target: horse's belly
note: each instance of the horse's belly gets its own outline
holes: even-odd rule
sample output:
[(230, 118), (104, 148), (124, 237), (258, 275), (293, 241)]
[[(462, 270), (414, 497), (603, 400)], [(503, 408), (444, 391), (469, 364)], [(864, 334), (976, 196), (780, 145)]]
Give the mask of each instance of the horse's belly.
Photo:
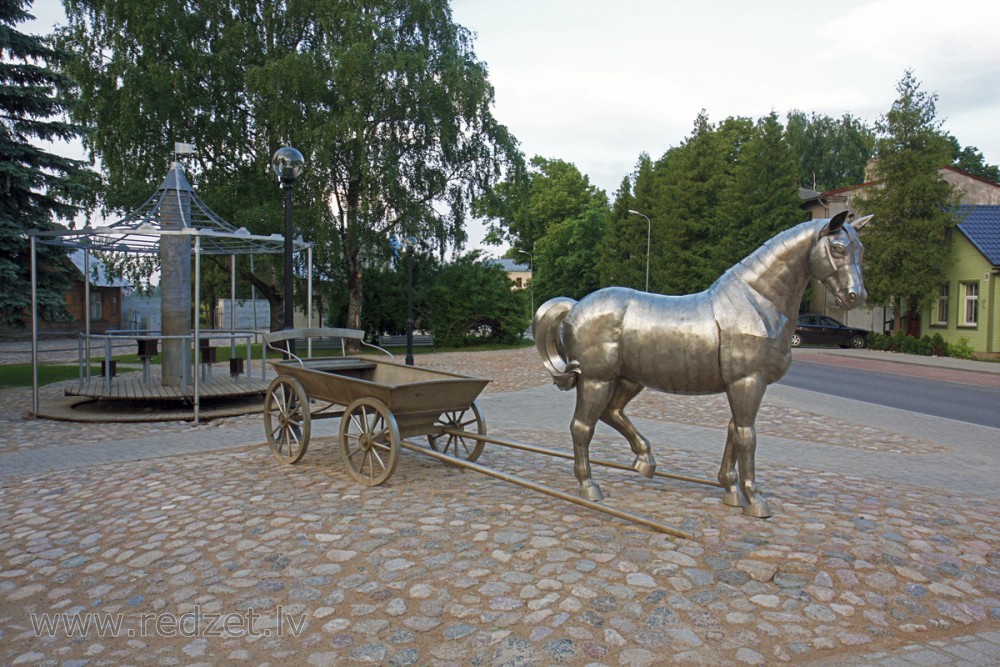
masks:
[(626, 316), (621, 343), (622, 376), (647, 387), (671, 393), (700, 394), (721, 392), (725, 389), (719, 365), (719, 334), (710, 303), (700, 294), (687, 296), (645, 299), (631, 305)]

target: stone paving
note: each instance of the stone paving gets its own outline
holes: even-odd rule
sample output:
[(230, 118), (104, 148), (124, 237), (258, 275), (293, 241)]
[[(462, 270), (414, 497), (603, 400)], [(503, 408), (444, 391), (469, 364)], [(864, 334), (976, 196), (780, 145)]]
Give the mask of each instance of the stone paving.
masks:
[[(331, 420), (297, 466), (280, 466), (262, 443), (259, 415), (201, 424), (86, 424), (24, 419), (28, 391), (0, 391), (0, 664), (145, 664), (622, 665), (971, 665), (1000, 663), (1000, 495), (970, 486), (923, 483), (922, 471), (968, 455), (954, 441), (987, 450), (998, 432), (899, 416), (908, 427), (878, 428), (855, 406), (854, 417), (837, 417), (790, 402), (776, 386), (760, 417), (759, 477), (775, 516), (768, 521), (751, 519), (721, 504), (717, 488), (603, 470), (596, 472), (611, 504), (696, 533), (695, 541), (669, 537), (405, 451), (391, 480), (371, 489), (356, 484), (342, 466)], [(569, 394), (556, 392), (531, 350), (419, 355), (416, 363), (495, 379), (481, 399), (493, 435), (568, 450)], [(727, 418), (724, 400), (651, 395), (638, 398), (631, 414), (654, 442), (683, 441), (691, 447), (656, 447), (660, 467), (695, 476), (714, 476)], [(569, 463), (489, 445), (479, 462), (568, 491), (576, 489)], [(114, 439), (157, 458), (71, 467), (74, 457)], [(627, 461), (628, 447), (608, 429), (596, 435), (592, 456)], [(43, 472), (18, 472), (7, 464), (57, 448), (66, 455)], [(178, 454), (198, 445), (219, 451)]]

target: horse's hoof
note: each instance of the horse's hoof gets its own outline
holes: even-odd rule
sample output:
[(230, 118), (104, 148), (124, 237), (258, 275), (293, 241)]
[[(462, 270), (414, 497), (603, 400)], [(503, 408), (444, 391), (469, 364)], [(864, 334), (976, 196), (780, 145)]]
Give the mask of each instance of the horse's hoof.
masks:
[(585, 499), (594, 502), (598, 502), (604, 499), (604, 495), (597, 484), (580, 488), (579, 495)]
[(766, 502), (762, 501), (754, 504), (749, 503), (743, 506), (743, 515), (758, 518), (765, 519), (770, 517), (771, 513)]
[(651, 464), (636, 458), (633, 464), (633, 468), (640, 474), (646, 478), (650, 478), (654, 477), (655, 469), (656, 468), (655, 464)]
[(726, 492), (724, 495), (722, 500), (723, 504), (732, 507), (741, 507), (742, 505), (738, 492), (733, 491), (731, 492)]

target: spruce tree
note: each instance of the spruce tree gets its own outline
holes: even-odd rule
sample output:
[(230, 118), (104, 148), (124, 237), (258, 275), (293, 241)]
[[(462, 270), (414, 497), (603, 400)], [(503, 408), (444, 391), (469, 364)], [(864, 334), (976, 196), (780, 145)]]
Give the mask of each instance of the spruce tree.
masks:
[[(85, 163), (56, 155), (39, 147), (43, 142), (71, 139), (78, 135), (77, 127), (60, 119), (66, 110), (60, 93), (67, 86), (64, 77), (56, 70), (62, 57), (46, 38), (19, 32), (15, 26), (34, 17), (28, 13), (29, 0), (0, 0), (0, 137), (0, 286), (0, 324), (23, 327), (30, 316), (30, 248), (27, 233), (30, 229), (54, 229), (57, 220), (71, 220), (77, 211), (73, 203), (84, 201), (88, 188), (88, 174)], [(72, 267), (66, 258), (65, 250), (55, 246), (38, 244), (37, 260), (39, 313), (49, 321), (69, 320), (64, 295), (71, 285)]]
[(770, 238), (804, 220), (806, 215), (801, 208), (801, 200), (798, 194), (798, 180), (797, 165), (776, 114), (772, 113), (757, 122), (753, 135), (740, 148), (739, 159), (735, 161), (732, 178), (729, 183), (729, 194), (724, 200), (724, 239), (715, 247), (718, 257), (717, 268), (724, 270), (750, 254)]
[(912, 71), (907, 70), (897, 86), (899, 96), (888, 113), (877, 122), (876, 175), (879, 182), (858, 199), (858, 210), (875, 216), (862, 235), (866, 250), (865, 281), (871, 303), (891, 304), (895, 316), (894, 329), (899, 330), (904, 308), (912, 312), (929, 303), (940, 283), (948, 256), (948, 231), (956, 223), (949, 210), (956, 202), (954, 190), (939, 174), (939, 169), (951, 163), (951, 146), (940, 130), (941, 123), (936, 118), (936, 95), (922, 91)]

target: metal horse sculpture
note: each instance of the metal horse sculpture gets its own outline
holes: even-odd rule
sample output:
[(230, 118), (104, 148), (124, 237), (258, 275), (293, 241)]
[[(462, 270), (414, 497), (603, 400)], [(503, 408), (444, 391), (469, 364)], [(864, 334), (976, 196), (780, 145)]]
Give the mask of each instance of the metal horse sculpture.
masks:
[(845, 309), (861, 306), (866, 297), (861, 268), (863, 247), (845, 212), (832, 218), (806, 222), (780, 233), (720, 277), (707, 291), (687, 296), (665, 296), (619, 287), (604, 288), (576, 301), (561, 296), (547, 301), (537, 311), (532, 325), (537, 348), (556, 385), (565, 391), (576, 386), (576, 405), (571, 427), (574, 450), (574, 469), (581, 497), (596, 501), (604, 496), (591, 474), (589, 447), (598, 418), (625, 436), (636, 456), (633, 469), (652, 478), (656, 464), (648, 443), (624, 413), (625, 406), (645, 387), (676, 394), (726, 393), (732, 414), (718, 479), (728, 506), (743, 506), (744, 515), (766, 518), (771, 512), (755, 481), (756, 417), (767, 386), (783, 377), (791, 363), (790, 343), (800, 302), (811, 276), (821, 281)]

